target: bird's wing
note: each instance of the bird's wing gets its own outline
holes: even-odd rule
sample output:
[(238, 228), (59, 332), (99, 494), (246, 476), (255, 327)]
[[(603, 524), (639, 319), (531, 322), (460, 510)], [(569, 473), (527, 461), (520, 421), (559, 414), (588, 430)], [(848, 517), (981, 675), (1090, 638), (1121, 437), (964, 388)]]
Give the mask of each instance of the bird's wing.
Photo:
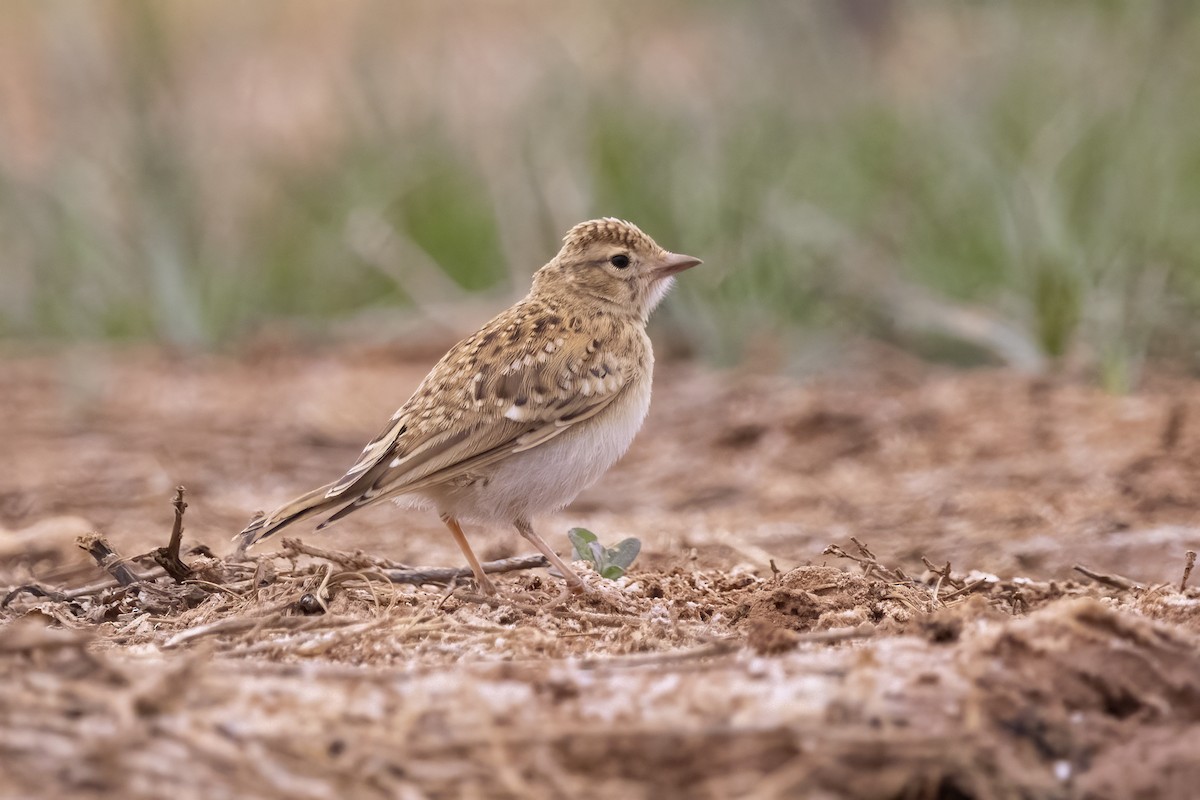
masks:
[(593, 323), (586, 334), (581, 325), (539, 306), (518, 305), (449, 351), (341, 479), (330, 486), (325, 496), (351, 502), (326, 522), (333, 522), (362, 505), (460, 478), (518, 452), (535, 448), (606, 409), (638, 376), (642, 360), (627, 353), (641, 343), (620, 338), (615, 328), (598, 333)]

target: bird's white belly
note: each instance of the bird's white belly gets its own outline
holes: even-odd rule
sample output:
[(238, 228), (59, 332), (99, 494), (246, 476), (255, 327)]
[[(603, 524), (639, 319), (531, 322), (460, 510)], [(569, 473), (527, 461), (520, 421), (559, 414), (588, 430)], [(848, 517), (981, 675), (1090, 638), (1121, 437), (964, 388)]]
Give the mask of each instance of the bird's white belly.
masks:
[(625, 453), (642, 425), (650, 404), (651, 380), (648, 374), (601, 414), (567, 430), (545, 444), (511, 456), (490, 469), (489, 473), (469, 486), (443, 490), (430, 497), (443, 513), (474, 521), (508, 522), (561, 508), (592, 484)]

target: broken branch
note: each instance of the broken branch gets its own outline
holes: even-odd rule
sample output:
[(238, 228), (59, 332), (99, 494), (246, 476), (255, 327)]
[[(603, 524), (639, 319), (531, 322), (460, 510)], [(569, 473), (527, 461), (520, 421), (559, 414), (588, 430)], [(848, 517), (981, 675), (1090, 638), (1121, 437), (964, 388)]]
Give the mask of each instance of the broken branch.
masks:
[(121, 586), (128, 586), (136, 583), (138, 579), (125, 564), (125, 562), (113, 549), (103, 536), (97, 532), (92, 532), (78, 537), (76, 542), (79, 547), (89, 553), (100, 567), (110, 574)]

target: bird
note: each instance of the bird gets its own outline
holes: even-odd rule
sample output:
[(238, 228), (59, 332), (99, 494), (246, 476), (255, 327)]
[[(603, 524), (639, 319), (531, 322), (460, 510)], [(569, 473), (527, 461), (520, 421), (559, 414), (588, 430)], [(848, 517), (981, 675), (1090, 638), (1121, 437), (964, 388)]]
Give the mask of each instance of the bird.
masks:
[(565, 593), (583, 592), (583, 580), (532, 527), (533, 516), (561, 509), (608, 470), (625, 453), (641, 427), (650, 406), (654, 357), (646, 323), (680, 272), (703, 263), (697, 258), (667, 251), (631, 222), (609, 217), (579, 223), (566, 232), (559, 252), (534, 274), (529, 294), (451, 347), (341, 477), (253, 519), (236, 538), (241, 551), (288, 526), (317, 515), (328, 515), (316, 528), (321, 530), (366, 506), (390, 499), (402, 507), (436, 510), (466, 559), (479, 589), (486, 594), (498, 593), (465, 538), (462, 523), (508, 524), (538, 549), (565, 580)]

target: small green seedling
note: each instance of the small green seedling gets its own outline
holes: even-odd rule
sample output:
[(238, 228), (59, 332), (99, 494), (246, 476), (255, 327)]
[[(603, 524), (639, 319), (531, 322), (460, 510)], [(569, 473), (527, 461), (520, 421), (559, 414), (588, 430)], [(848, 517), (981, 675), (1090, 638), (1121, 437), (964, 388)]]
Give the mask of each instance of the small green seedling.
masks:
[(592, 563), (597, 572), (606, 579), (615, 580), (624, 575), (640, 552), (641, 542), (635, 538), (628, 538), (607, 549), (598, 541), (598, 537), (590, 531), (576, 526), (567, 532), (573, 548), (572, 560), (582, 560)]

